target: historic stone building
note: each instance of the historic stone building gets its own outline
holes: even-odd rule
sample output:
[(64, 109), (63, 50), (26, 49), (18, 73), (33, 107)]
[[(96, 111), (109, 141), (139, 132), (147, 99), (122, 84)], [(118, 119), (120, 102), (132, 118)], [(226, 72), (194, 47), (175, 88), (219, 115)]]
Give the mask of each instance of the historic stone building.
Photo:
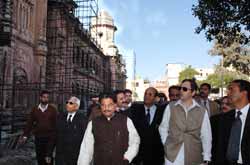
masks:
[[(93, 95), (97, 95), (105, 91), (109, 91), (111, 82), (110, 77), (110, 69), (109, 60), (91, 39), (89, 33), (83, 27), (82, 23), (74, 15), (77, 4), (73, 1), (69, 1), (63, 2), (59, 0), (48, 0), (48, 14), (47, 31), (48, 51), (47, 58), (46, 81), (49, 84), (47, 88), (58, 89), (64, 92), (59, 96), (61, 100), (65, 100), (64, 95), (74, 94), (81, 98), (83, 103), (87, 103), (89, 96)], [(84, 107), (85, 109), (87, 105), (82, 104)]]
[(45, 59), (47, 51), (46, 40), (46, 32), (47, 6), (46, 1), (42, 0), (5, 0), (1, 2), (1, 9), (3, 16), (1, 22), (1, 32), (4, 36), (1, 41), (0, 53), (1, 63), (1, 83), (2, 89), (1, 93), (3, 106), (6, 107), (22, 105), (33, 104), (33, 96), (25, 94), (24, 84), (26, 88), (33, 88), (32, 85), (27, 86), (27, 84), (36, 84), (42, 82), (40, 74), (41, 75), (45, 73)]
[(32, 106), (38, 103), (39, 99), (39, 94), (42, 89), (49, 89), (51, 92), (51, 101), (57, 106), (59, 110), (63, 110), (65, 101), (69, 96), (74, 95), (78, 96), (81, 100), (81, 109), (86, 111), (89, 99), (92, 95), (97, 95), (105, 91), (111, 91), (111, 73), (110, 58), (104, 55), (102, 51), (91, 37), (90, 32), (83, 28), (83, 23), (76, 15), (76, 11), (80, 6), (86, 10), (85, 6), (78, 5), (77, 2), (81, 2), (92, 3), (87, 1), (73, 0), (0, 0), (0, 107), (1, 111), (0, 116), (6, 120), (1, 125), (0, 129), (9, 130), (13, 133), (23, 126), (19, 121), (24, 121), (24, 114), (28, 113)]
[(98, 44), (100, 45), (103, 52), (107, 57), (108, 55), (110, 59), (111, 75), (111, 87), (113, 90), (120, 89), (125, 89), (126, 83), (126, 75), (125, 62), (117, 47), (115, 43), (115, 32), (117, 31), (117, 27), (114, 25), (114, 21), (107, 11), (103, 10), (98, 13), (98, 17), (92, 19), (91, 24), (91, 33), (92, 37), (96, 38)]

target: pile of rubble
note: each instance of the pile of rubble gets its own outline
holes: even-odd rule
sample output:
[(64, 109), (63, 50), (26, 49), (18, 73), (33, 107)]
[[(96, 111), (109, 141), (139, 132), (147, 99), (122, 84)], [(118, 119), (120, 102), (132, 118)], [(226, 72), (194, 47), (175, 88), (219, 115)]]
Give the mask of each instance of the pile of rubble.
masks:
[(34, 144), (31, 142), (28, 143), (16, 149), (2, 149), (2, 151), (0, 159), (0, 165), (36, 165), (35, 157)]

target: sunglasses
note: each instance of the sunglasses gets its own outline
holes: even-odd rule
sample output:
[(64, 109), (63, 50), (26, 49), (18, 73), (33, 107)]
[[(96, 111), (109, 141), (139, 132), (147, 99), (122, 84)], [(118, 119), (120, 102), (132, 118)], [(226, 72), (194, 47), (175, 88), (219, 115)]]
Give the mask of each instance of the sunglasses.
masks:
[(185, 87), (180, 87), (180, 90), (183, 90), (185, 92), (192, 89)]
[(75, 103), (67, 101), (66, 100), (66, 104), (74, 105), (73, 104)]

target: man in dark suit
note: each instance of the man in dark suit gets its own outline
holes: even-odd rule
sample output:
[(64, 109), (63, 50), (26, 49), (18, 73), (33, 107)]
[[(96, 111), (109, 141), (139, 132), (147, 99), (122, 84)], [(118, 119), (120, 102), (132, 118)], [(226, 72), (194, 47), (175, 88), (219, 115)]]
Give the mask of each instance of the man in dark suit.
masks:
[(231, 100), (235, 108), (235, 109), (228, 112), (220, 116), (220, 121), (218, 130), (216, 139), (212, 139), (216, 141), (213, 147), (213, 155), (212, 159), (214, 164), (232, 165), (239, 164), (249, 165), (250, 163), (250, 109), (249, 103), (250, 95), (250, 82), (243, 80), (235, 80), (230, 83), (228, 90), (228, 96)]
[(146, 90), (144, 96), (144, 103), (135, 105), (132, 106), (131, 117), (138, 132), (141, 139), (141, 143), (139, 148), (139, 152), (137, 156), (134, 160), (133, 163), (137, 165), (162, 165), (164, 162), (164, 151), (160, 136), (158, 129), (159, 126), (161, 122), (163, 114), (164, 111), (159, 109), (154, 103), (158, 92), (155, 88), (151, 87), (147, 89)]
[[(77, 165), (78, 155), (79, 155), (80, 147), (85, 131), (87, 124), (87, 120), (78, 110), (80, 106), (80, 100), (76, 97), (71, 97), (66, 103), (66, 108), (67, 112), (59, 115), (57, 120), (57, 124), (56, 147), (56, 157), (55, 159), (56, 165)], [(53, 149), (50, 150), (53, 151)]]

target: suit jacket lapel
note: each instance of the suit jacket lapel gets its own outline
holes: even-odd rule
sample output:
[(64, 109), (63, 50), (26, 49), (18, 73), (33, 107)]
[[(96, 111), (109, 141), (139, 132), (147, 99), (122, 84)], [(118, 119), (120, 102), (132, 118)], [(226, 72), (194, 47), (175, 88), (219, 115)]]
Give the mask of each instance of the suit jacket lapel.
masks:
[(249, 136), (250, 132), (250, 108), (249, 108), (247, 116), (245, 123), (244, 130), (242, 138), (243, 138), (242, 140), (244, 140), (245, 137), (246, 138), (248, 134)]
[(78, 110), (75, 114), (74, 119), (73, 117), (72, 123), (76, 122), (78, 119), (79, 114)]
[(152, 125), (158, 124), (156, 123), (158, 119), (159, 114), (158, 116), (159, 111), (159, 107), (155, 106), (157, 107), (155, 112), (153, 120), (151, 124)]

